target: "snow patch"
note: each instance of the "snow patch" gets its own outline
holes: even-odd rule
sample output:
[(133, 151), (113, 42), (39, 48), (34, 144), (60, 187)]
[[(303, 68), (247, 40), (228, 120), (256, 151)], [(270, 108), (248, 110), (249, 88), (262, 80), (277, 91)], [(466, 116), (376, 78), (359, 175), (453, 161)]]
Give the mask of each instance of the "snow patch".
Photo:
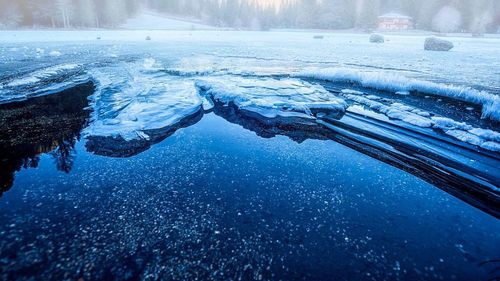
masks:
[(62, 56), (62, 53), (58, 51), (51, 51), (49, 54), (49, 56), (55, 57), (59, 57)]

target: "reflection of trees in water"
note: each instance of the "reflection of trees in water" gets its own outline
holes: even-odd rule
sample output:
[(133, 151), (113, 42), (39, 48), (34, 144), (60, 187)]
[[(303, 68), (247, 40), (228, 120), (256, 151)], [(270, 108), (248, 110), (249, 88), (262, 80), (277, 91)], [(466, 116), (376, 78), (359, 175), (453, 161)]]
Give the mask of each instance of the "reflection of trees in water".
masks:
[(50, 153), (54, 160), (57, 170), (67, 173), (71, 173), (75, 158), (75, 145), (80, 136), (78, 131), (77, 135), (73, 136), (67, 140), (57, 140), (51, 145), (35, 145), (31, 148), (26, 146), (14, 148), (0, 147), (2, 152), (12, 148), (12, 150), (1, 157), (0, 168), (0, 195), (11, 188), (14, 182), (14, 174), (24, 169), (37, 168), (40, 161), (40, 155), (44, 153)]
[(36, 156), (28, 158), (22, 160), (22, 167), (26, 169), (29, 168), (37, 168), (40, 160), (40, 158), (39, 156)]
[(40, 155), (44, 153), (50, 153), (58, 170), (67, 173), (71, 171), (75, 158), (75, 144), (79, 140), (81, 131), (87, 124), (90, 114), (87, 109), (88, 105), (88, 96), (94, 92), (93, 84), (89, 83), (56, 94), (32, 99), (26, 101), (0, 105), (0, 161), (0, 195), (12, 187), (15, 173), (23, 169), (39, 167)]
[(75, 159), (75, 153), (74, 149), (76, 141), (74, 137), (73, 139), (66, 141), (62, 141), (58, 147), (53, 151), (50, 154), (55, 161), (56, 166), (57, 170), (67, 173), (70, 173)]

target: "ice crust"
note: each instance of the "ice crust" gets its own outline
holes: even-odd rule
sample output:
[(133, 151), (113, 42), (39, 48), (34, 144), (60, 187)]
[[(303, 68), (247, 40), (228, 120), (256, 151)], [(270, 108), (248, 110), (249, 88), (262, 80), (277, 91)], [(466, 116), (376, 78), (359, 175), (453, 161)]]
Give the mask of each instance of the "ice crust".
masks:
[[(174, 126), (186, 118), (198, 112), (212, 110), (215, 102), (224, 105), (232, 104), (242, 112), (250, 112), (263, 119), (286, 119), (293, 123), (300, 119), (312, 121), (327, 116), (338, 118), (344, 114), (348, 106), (347, 102), (352, 103), (347, 111), (384, 121), (395, 120), (414, 126), (436, 130), (461, 141), (492, 151), (500, 151), (500, 134), (496, 131), (475, 127), (469, 124), (434, 114), (425, 110), (398, 102), (391, 102), (372, 93), (368, 94), (358, 90), (345, 89), (339, 94), (328, 91), (320, 85), (297, 78), (288, 78), (280, 76), (243, 76), (225, 73), (209, 74), (205, 73), (173, 74), (154, 58), (149, 57), (139, 60), (86, 69), (85, 74), (95, 82), (97, 89), (92, 98), (93, 115), (90, 126), (84, 131), (86, 136), (119, 137), (126, 141), (149, 138), (149, 132)], [(38, 70), (3, 84), (1, 89), (30, 89), (35, 92), (41, 87), (45, 90), (63, 85), (70, 85), (79, 80), (73, 76), (68, 76), (69, 82), (62, 79), (68, 72), (79, 71), (83, 68), (78, 64), (62, 64)], [(374, 76), (368, 80), (361, 80), (363, 85), (386, 91), (390, 89), (397, 90), (390, 83), (382, 82), (392, 77)], [(335, 75), (333, 79), (326, 77), (332, 73), (327, 70), (323, 76), (301, 75), (302, 77), (338, 81)], [(483, 99), (479, 98), (474, 101), (490, 99), (496, 103), (498, 98), (483, 92)], [(398, 91), (415, 91), (404, 85), (404, 80), (400, 80)], [(438, 90), (452, 89), (450, 93), (459, 88), (447, 88), (442, 85), (435, 84)], [(366, 77), (361, 74), (351, 73), (352, 77)], [(53, 79), (57, 80), (56, 86), (49, 84)], [(495, 111), (490, 117), (499, 114)], [(50, 81), (46, 86), (44, 81)], [(472, 89), (469, 93), (476, 93)]]
[(71, 70), (77, 69), (80, 66), (77, 64), (60, 64), (62, 65), (57, 65), (39, 70), (27, 75), (20, 78), (14, 80), (6, 84), (7, 87), (17, 87), (24, 86), (36, 83), (46, 79), (50, 79), (50, 78)]
[(78, 64), (59, 64), (52, 66), (38, 69), (11, 79), (7, 79), (0, 82), (0, 103), (6, 103), (18, 100), (22, 100), (34, 97), (52, 93), (63, 90), (72, 85), (88, 82), (89, 78), (87, 75), (81, 73), (82, 66)]

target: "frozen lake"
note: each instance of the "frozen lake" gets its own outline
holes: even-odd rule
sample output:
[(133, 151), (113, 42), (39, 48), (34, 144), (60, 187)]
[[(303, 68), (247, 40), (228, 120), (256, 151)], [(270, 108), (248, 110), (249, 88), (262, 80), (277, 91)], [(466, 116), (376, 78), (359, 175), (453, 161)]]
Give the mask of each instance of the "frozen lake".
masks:
[(43, 279), (142, 279), (345, 280), (360, 279), (373, 280), (487, 280), (499, 277), (500, 218), (500, 38), (478, 38), (448, 37), (456, 46), (449, 52), (423, 51), (424, 36), (387, 35), (385, 44), (369, 44), (367, 34), (325, 33), (322, 40), (312, 38), (316, 33), (294, 32), (167, 31), (1, 31), (0, 36), (0, 193), (0, 279), (28, 279), (35, 274)]

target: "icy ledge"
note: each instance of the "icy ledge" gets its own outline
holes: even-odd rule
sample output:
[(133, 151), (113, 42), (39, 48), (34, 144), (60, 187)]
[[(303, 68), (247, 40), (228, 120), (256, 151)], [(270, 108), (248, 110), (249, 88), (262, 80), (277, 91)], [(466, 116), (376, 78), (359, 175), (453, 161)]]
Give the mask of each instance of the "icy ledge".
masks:
[(174, 127), (185, 118), (202, 110), (202, 101), (197, 92), (192, 81), (179, 79), (168, 76), (158, 76), (152, 75), (149, 65), (134, 64), (132, 65), (121, 65), (117, 67), (109, 67), (94, 69), (90, 73), (97, 84), (97, 91), (93, 98), (92, 105), (94, 111), (91, 124), (85, 131), (86, 137), (107, 137), (120, 138), (126, 141), (141, 139), (148, 140), (155, 130), (160, 130), (170, 127)]
[(25, 86), (37, 83), (43, 80), (49, 79), (55, 76), (61, 75), (69, 71), (74, 70), (81, 66), (77, 64), (60, 64), (62, 65), (57, 65), (39, 70), (29, 74), (23, 77), (13, 80), (6, 84), (7, 87), (16, 87)]
[(397, 93), (403, 93), (418, 92), (426, 94), (440, 96), (458, 100), (482, 106), (482, 118), (500, 121), (500, 96), (486, 92), (473, 89), (469, 87), (441, 84), (406, 77), (386, 72), (364, 72), (356, 69), (346, 68), (327, 68), (325, 69), (311, 69), (302, 71), (295, 75), (297, 77), (315, 79), (333, 82), (341, 82), (358, 84), (364, 87), (383, 91), (387, 91)]
[(347, 106), (344, 100), (327, 91), (322, 87), (318, 85), (313, 85), (306, 82), (295, 79), (276, 79), (270, 78), (250, 79), (226, 76), (224, 77), (201, 79), (195, 82), (199, 92), (205, 99), (205, 109), (209, 109), (214, 106), (214, 103), (225, 105), (233, 105), (237, 107), (239, 111), (251, 114), (255, 117), (262, 117), (270, 121), (281, 120), (277, 122), (286, 122), (287, 118), (291, 123), (298, 118), (305, 120), (313, 120), (319, 115), (340, 116), (344, 114)]

